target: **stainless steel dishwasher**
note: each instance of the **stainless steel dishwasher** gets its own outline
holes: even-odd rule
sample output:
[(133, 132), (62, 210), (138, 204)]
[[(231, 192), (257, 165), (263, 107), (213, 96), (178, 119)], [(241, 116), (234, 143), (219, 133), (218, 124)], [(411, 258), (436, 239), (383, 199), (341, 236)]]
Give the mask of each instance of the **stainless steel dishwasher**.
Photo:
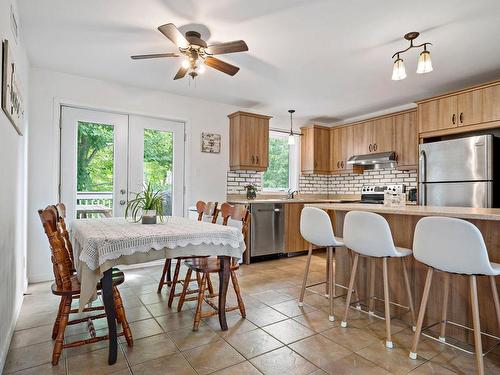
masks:
[(280, 203), (257, 203), (251, 204), (250, 247), (250, 253), (251, 257), (283, 253), (284, 249), (284, 205)]

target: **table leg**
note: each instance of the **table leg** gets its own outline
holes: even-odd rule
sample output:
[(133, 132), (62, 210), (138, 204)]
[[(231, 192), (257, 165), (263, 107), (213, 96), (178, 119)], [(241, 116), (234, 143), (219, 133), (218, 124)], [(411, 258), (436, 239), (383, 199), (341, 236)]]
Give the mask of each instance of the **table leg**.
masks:
[(219, 320), (221, 328), (224, 331), (228, 330), (226, 318), (226, 298), (228, 287), (230, 275), (230, 266), (231, 258), (227, 256), (219, 256), (220, 266), (221, 270), (219, 274), (219, 291), (218, 312)]
[(111, 365), (115, 364), (117, 360), (117, 338), (116, 315), (113, 292), (112, 269), (108, 269), (110, 270), (105, 271), (101, 280), (103, 301), (105, 309), (108, 326), (109, 336), (109, 341), (108, 364)]

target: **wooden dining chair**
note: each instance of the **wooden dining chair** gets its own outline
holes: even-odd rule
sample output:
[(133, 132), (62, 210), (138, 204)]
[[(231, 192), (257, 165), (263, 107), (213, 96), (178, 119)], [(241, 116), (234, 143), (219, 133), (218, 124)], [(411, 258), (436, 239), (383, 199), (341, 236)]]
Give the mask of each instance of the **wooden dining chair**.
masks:
[[(218, 314), (218, 306), (211, 300), (219, 295), (209, 289), (207, 294), (207, 288), (210, 278), (210, 274), (215, 273), (219, 274), (221, 272), (220, 263), (218, 258), (212, 258), (207, 257), (203, 258), (197, 258), (186, 260), (184, 263), (188, 268), (185, 280), (189, 280), (193, 271), (202, 274), (198, 291), (196, 313), (194, 319), (193, 330), (197, 331), (202, 318), (213, 316)], [(225, 203), (221, 205), (220, 214), (223, 219), (223, 225), (227, 225), (229, 220), (240, 221), (242, 225), (241, 229), (245, 240), (248, 232), (249, 218), (249, 211), (245, 205), (232, 205)], [(236, 273), (236, 271), (239, 267), (238, 259), (233, 258), (231, 262), (230, 273), (231, 280), (237, 299), (237, 306), (226, 307), (226, 312), (232, 311), (238, 309), (242, 317), (246, 317), (245, 306), (242, 298)], [(183, 290), (179, 299), (179, 306), (182, 307), (188, 293), (188, 283), (184, 282)], [(213, 308), (213, 311), (201, 312), (203, 303), (206, 302), (209, 306)]]
[[(52, 364), (57, 365), (63, 349), (97, 342), (108, 339), (108, 335), (96, 336), (93, 320), (107, 317), (104, 312), (97, 313), (104, 310), (103, 306), (88, 307), (83, 309), (83, 313), (96, 313), (90, 316), (69, 320), (69, 315), (78, 313), (78, 309), (72, 309), (72, 301), (80, 296), (80, 285), (70, 257), (65, 238), (67, 232), (59, 223), (58, 209), (54, 206), (49, 206), (43, 210), (37, 210), (50, 245), (54, 276), (55, 280), (51, 287), (53, 294), (61, 297), (59, 308), (53, 328), (52, 337), (55, 342), (52, 357)], [(125, 336), (128, 346), (133, 346), (132, 334), (126, 318), (122, 300), (116, 285), (124, 283), (124, 273), (113, 271), (113, 291), (117, 320), (122, 325), (122, 331), (118, 336)], [(90, 338), (64, 343), (65, 339), (64, 335), (66, 326), (85, 322), (88, 326)], [(100, 283), (96, 286), (100, 294), (101, 288)]]
[[(170, 287), (168, 303), (168, 307), (171, 308), (175, 297), (180, 297), (181, 293), (176, 293), (176, 288), (177, 284), (184, 284), (186, 280), (179, 279), (180, 268), (183, 260), (193, 259), (198, 257), (190, 256), (185, 256), (181, 257), (175, 257), (176, 263), (173, 278), (172, 280), (170, 275), (172, 259), (166, 258), (161, 278), (158, 286), (157, 293), (161, 293), (163, 287), (166, 283)], [(197, 201), (196, 206), (198, 217), (198, 221), (204, 221), (208, 219), (211, 223), (216, 223), (219, 211), (217, 208), (218, 206), (218, 202), (209, 202)], [(188, 284), (193, 281), (199, 282), (201, 280), (198, 274), (196, 280), (189, 278), (187, 282)], [(193, 290), (188, 290), (187, 294), (193, 294), (197, 293), (198, 289)], [(209, 289), (213, 291), (211, 280), (208, 281)], [(179, 306), (177, 311), (180, 311)]]

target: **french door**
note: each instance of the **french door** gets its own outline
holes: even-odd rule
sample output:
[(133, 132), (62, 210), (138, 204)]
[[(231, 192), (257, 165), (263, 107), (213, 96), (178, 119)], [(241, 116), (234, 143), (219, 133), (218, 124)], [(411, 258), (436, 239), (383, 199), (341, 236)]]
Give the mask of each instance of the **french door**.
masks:
[(146, 184), (151, 183), (155, 189), (162, 191), (164, 199), (165, 214), (182, 216), (184, 211), (184, 123), (142, 116), (111, 113), (63, 106), (61, 116), (61, 142), (60, 193), (61, 201), (67, 206), (67, 219), (107, 216), (123, 217), (128, 199), (132, 199)]

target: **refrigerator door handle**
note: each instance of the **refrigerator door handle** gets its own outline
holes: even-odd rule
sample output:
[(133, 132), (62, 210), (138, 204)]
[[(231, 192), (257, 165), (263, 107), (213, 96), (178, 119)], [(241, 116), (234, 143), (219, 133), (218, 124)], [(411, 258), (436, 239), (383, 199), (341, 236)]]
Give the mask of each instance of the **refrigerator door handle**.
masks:
[(424, 150), (421, 150), (419, 154), (419, 173), (420, 179), (419, 200), (421, 205), (426, 205), (427, 201), (426, 190), (425, 181), (426, 183), (426, 154)]

